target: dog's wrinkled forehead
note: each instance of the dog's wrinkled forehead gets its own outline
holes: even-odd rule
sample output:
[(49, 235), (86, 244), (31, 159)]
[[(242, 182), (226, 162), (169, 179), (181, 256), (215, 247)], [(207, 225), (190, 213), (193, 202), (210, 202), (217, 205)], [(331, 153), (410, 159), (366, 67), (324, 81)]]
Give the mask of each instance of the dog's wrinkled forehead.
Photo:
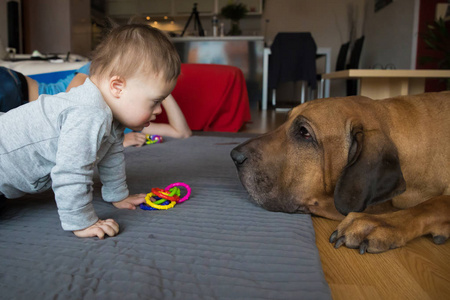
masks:
[(317, 103), (310, 102), (299, 106), (295, 108), (289, 113), (287, 122), (288, 126), (289, 134), (294, 137), (298, 137), (298, 135), (304, 135), (305, 129), (309, 132), (314, 140), (319, 139), (323, 133), (340, 135), (345, 132), (348, 132), (348, 128), (351, 124), (352, 120), (345, 111), (344, 111), (338, 106), (331, 105), (330, 107), (323, 105), (324, 103), (317, 101)]
[(377, 117), (373, 112), (374, 101), (368, 98), (360, 96), (354, 96), (352, 97), (319, 99), (307, 102), (294, 108), (289, 114), (288, 118), (291, 122), (302, 115), (313, 126), (324, 128), (327, 132), (337, 129), (343, 130), (342, 126), (347, 126), (350, 120), (354, 126), (357, 123), (377, 123)]

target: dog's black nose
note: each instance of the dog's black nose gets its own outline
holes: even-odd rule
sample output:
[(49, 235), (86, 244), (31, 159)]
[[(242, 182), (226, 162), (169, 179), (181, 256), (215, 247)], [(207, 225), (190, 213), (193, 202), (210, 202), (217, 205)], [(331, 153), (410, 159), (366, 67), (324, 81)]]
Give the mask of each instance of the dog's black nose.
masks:
[(235, 149), (233, 149), (230, 154), (232, 158), (236, 165), (240, 165), (244, 163), (247, 158), (243, 153)]

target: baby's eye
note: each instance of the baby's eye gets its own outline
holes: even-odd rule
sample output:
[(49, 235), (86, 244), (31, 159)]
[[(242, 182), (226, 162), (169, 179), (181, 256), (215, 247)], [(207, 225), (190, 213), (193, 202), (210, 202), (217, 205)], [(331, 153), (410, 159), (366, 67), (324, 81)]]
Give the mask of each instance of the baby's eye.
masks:
[(162, 100), (152, 100), (151, 104), (152, 102), (152, 107), (156, 107), (162, 103)]

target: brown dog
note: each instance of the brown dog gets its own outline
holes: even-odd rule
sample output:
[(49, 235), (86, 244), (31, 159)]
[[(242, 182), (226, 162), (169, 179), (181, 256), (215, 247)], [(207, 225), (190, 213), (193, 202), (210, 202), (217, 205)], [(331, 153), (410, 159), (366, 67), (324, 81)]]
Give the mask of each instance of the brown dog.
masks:
[(450, 92), (442, 92), (375, 100), (360, 96), (314, 100), (296, 107), (289, 113), (288, 120), (276, 130), (245, 142), (232, 150), (231, 155), (237, 167), (241, 182), (257, 204), (270, 211), (310, 213), (335, 220), (343, 220), (329, 239), (337, 248), (344, 244), (350, 248), (359, 248), (360, 253), (371, 252), (380, 252), (405, 245), (409, 240), (430, 233), (437, 244), (445, 243), (450, 234)]

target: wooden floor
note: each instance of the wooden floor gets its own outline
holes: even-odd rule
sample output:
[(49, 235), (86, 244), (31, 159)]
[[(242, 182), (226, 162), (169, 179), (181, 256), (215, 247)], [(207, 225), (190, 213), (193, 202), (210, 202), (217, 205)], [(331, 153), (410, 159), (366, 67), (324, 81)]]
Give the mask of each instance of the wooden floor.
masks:
[[(316, 242), (320, 255), (325, 277), (330, 287), (334, 300), (347, 299), (421, 299), (450, 300), (450, 240), (443, 245), (435, 245), (429, 237), (422, 237), (412, 241), (404, 247), (379, 254), (368, 254), (360, 255), (357, 250), (343, 247), (336, 249), (328, 242), (329, 237), (337, 226), (339, 222), (313, 216), (313, 222), (316, 234)], [(244, 128), (242, 132), (264, 133), (278, 127), (286, 118), (286, 113), (271, 110), (264, 112), (254, 110), (252, 114), (252, 122)]]

